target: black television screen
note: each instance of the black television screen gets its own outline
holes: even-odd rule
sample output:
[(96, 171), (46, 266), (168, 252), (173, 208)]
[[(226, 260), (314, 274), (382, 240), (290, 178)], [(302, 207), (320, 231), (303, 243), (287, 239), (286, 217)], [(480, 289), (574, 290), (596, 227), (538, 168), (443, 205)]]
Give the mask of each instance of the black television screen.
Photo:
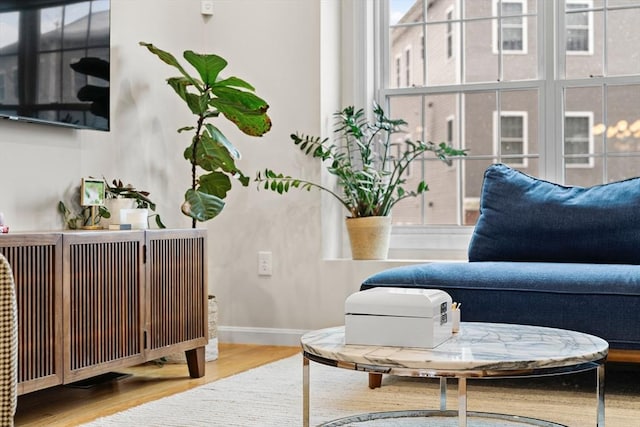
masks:
[(109, 130), (110, 0), (0, 0), (0, 117), (13, 120), (23, 120), (86, 129)]

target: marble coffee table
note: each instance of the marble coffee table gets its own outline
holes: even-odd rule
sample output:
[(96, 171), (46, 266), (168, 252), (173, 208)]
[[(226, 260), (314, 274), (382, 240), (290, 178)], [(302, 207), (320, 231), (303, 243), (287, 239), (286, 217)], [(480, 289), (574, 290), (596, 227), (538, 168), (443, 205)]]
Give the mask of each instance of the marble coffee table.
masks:
[[(388, 413), (367, 414), (351, 417), (350, 421), (363, 421), (367, 419), (412, 416), (452, 415), (452, 411), (446, 411), (446, 378), (458, 378), (458, 411), (452, 416), (457, 416), (459, 427), (466, 427), (468, 417), (479, 417), (494, 416), (498, 419), (508, 419), (520, 422), (524, 425), (555, 426), (559, 424), (510, 415), (467, 412), (467, 378), (529, 377), (568, 374), (596, 369), (597, 427), (604, 427), (604, 363), (608, 353), (608, 343), (602, 339), (588, 334), (559, 329), (524, 325), (462, 322), (459, 332), (443, 343), (432, 349), (353, 345), (344, 345), (344, 326), (308, 332), (301, 337), (303, 353), (303, 426), (309, 426), (309, 361), (335, 367), (379, 374), (418, 377), (440, 377), (440, 409), (433, 411), (404, 411)], [(345, 425), (350, 420), (342, 419), (331, 425)]]

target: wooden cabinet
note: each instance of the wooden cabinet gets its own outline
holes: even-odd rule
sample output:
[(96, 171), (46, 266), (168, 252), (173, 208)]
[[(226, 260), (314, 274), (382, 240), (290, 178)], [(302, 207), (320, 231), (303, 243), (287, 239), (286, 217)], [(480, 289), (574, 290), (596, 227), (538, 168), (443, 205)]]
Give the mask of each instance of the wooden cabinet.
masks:
[(111, 231), (86, 231), (51, 233), (17, 233), (0, 236), (0, 252), (6, 256), (13, 269), (17, 292), (19, 325), (19, 394), (25, 393), (59, 384), (65, 384), (182, 351), (186, 352), (190, 375), (195, 378), (204, 375), (204, 347), (208, 342), (207, 311), (206, 231), (196, 229), (179, 230)]

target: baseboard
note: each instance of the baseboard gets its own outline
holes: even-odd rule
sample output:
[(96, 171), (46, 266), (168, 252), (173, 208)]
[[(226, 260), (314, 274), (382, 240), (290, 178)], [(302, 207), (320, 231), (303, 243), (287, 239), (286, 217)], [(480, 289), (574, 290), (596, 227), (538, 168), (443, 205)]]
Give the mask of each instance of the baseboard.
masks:
[(266, 345), (295, 346), (300, 346), (300, 337), (308, 331), (304, 330), (285, 329), (273, 328), (244, 327), (222, 326), (218, 326), (217, 330), (218, 334), (218, 341), (226, 343), (253, 344)]

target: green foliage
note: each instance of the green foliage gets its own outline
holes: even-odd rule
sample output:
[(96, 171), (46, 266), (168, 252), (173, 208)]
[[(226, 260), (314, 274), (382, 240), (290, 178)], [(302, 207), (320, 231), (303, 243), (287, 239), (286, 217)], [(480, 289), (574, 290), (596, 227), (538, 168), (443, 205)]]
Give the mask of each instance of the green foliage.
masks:
[[(105, 205), (97, 207), (93, 221), (91, 217), (92, 211), (91, 207), (84, 207), (79, 205), (80, 195), (80, 187), (77, 187), (74, 192), (74, 196), (69, 209), (63, 201), (59, 201), (58, 206), (58, 212), (62, 217), (64, 222), (69, 229), (79, 229), (86, 225), (95, 224), (99, 224), (101, 218), (110, 219), (112, 214)], [(148, 191), (138, 190), (130, 184), (124, 185), (122, 181), (118, 179), (113, 179), (111, 184), (104, 178), (105, 186), (105, 199), (127, 198), (135, 200), (137, 208), (144, 208), (155, 212), (156, 208), (156, 204), (149, 198), (150, 193)], [(154, 214), (149, 215), (149, 217), (155, 217), (155, 222), (158, 228), (166, 228), (159, 214)]]
[[(178, 70), (182, 76), (168, 78), (167, 83), (186, 104), (189, 109), (196, 117), (196, 125), (181, 127), (178, 132), (194, 132), (190, 145), (184, 150), (184, 158), (191, 163), (192, 186), (185, 192), (185, 199), (181, 209), (184, 214), (192, 218), (194, 228), (197, 220), (203, 222), (216, 217), (223, 209), (225, 204), (223, 200), (231, 189), (231, 177), (235, 178), (244, 186), (248, 186), (250, 179), (239, 170), (235, 163), (240, 157), (240, 153), (218, 128), (207, 121), (222, 116), (233, 123), (240, 131), (250, 136), (262, 136), (271, 129), (271, 120), (267, 114), (268, 104), (254, 93), (255, 89), (247, 82), (236, 77), (221, 78), (220, 74), (227, 65), (227, 61), (218, 55), (208, 54), (199, 54), (188, 50), (183, 53), (183, 57), (197, 72), (197, 77), (189, 74), (173, 55), (148, 43), (140, 42), (140, 45), (145, 47), (162, 61)], [(202, 175), (200, 170), (208, 172)]]
[(396, 203), (408, 197), (415, 197), (429, 189), (423, 180), (412, 190), (405, 189), (406, 180), (405, 174), (409, 164), (427, 152), (431, 152), (439, 159), (451, 166), (451, 156), (464, 156), (466, 150), (458, 150), (445, 143), (436, 144), (428, 142), (405, 140), (402, 151), (397, 157), (390, 156), (391, 136), (402, 131), (402, 126), (407, 124), (403, 119), (389, 119), (378, 104), (374, 102), (373, 109), (374, 120), (372, 124), (367, 120), (363, 109), (356, 110), (352, 105), (335, 113), (337, 145), (328, 140), (297, 133), (291, 135), (292, 141), (304, 154), (325, 162), (328, 172), (337, 177), (337, 184), (342, 190), (339, 194), (322, 185), (277, 173), (269, 169), (258, 173), (255, 179), (259, 187), (282, 194), (293, 188), (308, 190), (315, 188), (329, 193), (345, 207), (352, 217), (388, 216)]
[[(123, 198), (134, 199), (136, 203), (136, 208), (144, 208), (155, 212), (156, 208), (156, 204), (149, 199), (150, 192), (143, 190), (138, 190), (130, 184), (124, 185), (122, 181), (118, 179), (112, 179), (111, 186), (105, 178), (104, 180), (106, 185), (105, 192), (105, 197), (108, 199)], [(158, 228), (166, 228), (159, 214), (152, 214), (148, 217), (155, 216), (155, 221)], [(105, 207), (100, 207), (100, 217), (109, 218), (111, 217), (111, 213)]]

